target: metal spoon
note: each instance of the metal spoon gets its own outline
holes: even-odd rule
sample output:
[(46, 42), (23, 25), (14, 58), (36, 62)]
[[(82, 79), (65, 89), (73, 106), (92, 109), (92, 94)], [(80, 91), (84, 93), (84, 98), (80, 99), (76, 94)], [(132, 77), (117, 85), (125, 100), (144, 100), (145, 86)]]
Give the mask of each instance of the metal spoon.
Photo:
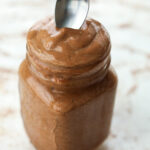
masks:
[(90, 3), (89, 5), (89, 0), (57, 0), (56, 3), (55, 14), (55, 18), (56, 26), (59, 28), (67, 27), (68, 28), (79, 29), (83, 24), (88, 14)]

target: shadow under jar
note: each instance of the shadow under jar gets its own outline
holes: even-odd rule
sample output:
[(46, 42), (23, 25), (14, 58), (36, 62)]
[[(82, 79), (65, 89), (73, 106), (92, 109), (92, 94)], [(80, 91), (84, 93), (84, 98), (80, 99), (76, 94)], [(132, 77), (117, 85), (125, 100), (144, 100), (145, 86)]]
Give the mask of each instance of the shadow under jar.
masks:
[(77, 30), (66, 28), (59, 29), (55, 27), (54, 18), (46, 18), (35, 25), (29, 30), (27, 38), (27, 54), (26, 58), (21, 64), (19, 72), (19, 85), (21, 104), (21, 110), (25, 128), (28, 135), (34, 146), (39, 150), (92, 150), (98, 147), (108, 136), (111, 123), (117, 84), (117, 77), (110, 63), (110, 54), (111, 46), (109, 34), (103, 26), (98, 22), (92, 19), (87, 19), (81, 29)]

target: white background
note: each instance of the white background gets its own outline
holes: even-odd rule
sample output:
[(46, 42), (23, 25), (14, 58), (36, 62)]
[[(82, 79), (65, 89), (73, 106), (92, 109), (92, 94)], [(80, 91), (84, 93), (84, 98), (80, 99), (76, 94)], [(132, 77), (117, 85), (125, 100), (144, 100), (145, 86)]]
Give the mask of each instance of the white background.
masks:
[[(119, 84), (114, 115), (111, 132), (109, 137), (102, 147), (98, 150), (150, 150), (150, 0), (91, 0), (91, 6), (89, 16), (98, 20), (104, 24), (110, 33), (112, 41), (112, 65), (116, 68), (119, 78)], [(0, 150), (34, 150), (27, 137), (24, 131), (20, 114), (20, 109), (18, 91), (18, 77), (17, 73), (19, 65), (25, 56), (26, 39), (25, 39), (27, 30), (37, 21), (45, 17), (53, 14), (54, 2), (53, 0), (0, 0)]]

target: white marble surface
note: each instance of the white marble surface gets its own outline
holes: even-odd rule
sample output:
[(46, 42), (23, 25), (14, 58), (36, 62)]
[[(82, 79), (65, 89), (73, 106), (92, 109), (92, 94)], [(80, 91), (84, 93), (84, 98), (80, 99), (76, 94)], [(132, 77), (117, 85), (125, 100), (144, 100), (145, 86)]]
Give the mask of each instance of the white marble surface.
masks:
[[(98, 150), (150, 150), (150, 0), (91, 0), (91, 7), (89, 16), (99, 20), (107, 27), (111, 35), (113, 47), (112, 50), (112, 63), (116, 68), (119, 78), (119, 84), (114, 115), (111, 132), (109, 137), (102, 147)], [(19, 98), (17, 84), (18, 86), (18, 80), (17, 71), (20, 63), (25, 56), (25, 43), (26, 45), (25, 37), (27, 29), (37, 21), (52, 13), (54, 0), (1, 0), (0, 3), (0, 150), (34, 150), (27, 137), (24, 131), (20, 114)]]

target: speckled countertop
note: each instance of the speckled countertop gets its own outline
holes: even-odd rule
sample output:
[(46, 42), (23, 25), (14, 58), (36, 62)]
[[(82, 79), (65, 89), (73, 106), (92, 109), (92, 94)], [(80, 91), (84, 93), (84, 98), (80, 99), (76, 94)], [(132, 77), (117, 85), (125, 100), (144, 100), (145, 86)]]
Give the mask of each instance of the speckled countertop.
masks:
[[(112, 63), (116, 69), (119, 77), (119, 84), (114, 115), (111, 132), (109, 137), (102, 147), (98, 150), (150, 150), (150, 0), (91, 0), (91, 7), (89, 16), (99, 20), (104, 24), (111, 34), (113, 48), (112, 49)], [(0, 5), (0, 150), (34, 150), (27, 137), (24, 130), (20, 114), (19, 98), (18, 93), (18, 78), (17, 73), (19, 65), (25, 56), (25, 48), (26, 40), (25, 40), (27, 29), (33, 25), (37, 21), (52, 13), (54, 0), (1, 0)]]

